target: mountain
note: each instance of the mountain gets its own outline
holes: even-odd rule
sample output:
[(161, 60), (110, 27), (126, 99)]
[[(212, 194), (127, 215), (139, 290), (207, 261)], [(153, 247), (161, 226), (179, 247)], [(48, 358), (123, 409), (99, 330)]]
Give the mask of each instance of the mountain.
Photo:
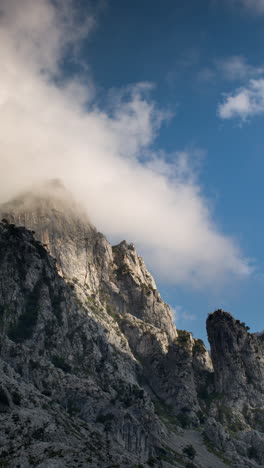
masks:
[(84, 211), (59, 181), (53, 181), (43, 186), (29, 191), (1, 206), (0, 249), (0, 466), (21, 467), (140, 467), (144, 466), (201, 468), (235, 466), (264, 467), (263, 388), (264, 337), (250, 334), (245, 325), (221, 310), (209, 315), (206, 325), (211, 349), (210, 355), (201, 340), (196, 340), (188, 331), (176, 330), (170, 308), (161, 298), (154, 280), (133, 245), (124, 241), (114, 247), (94, 227)]

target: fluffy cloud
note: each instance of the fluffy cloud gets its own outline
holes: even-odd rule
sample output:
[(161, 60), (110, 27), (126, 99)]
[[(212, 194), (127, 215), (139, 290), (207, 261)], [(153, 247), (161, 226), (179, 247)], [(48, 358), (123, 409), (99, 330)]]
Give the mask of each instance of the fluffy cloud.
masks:
[(1, 147), (0, 170), (0, 198), (3, 202), (30, 186), (51, 178), (60, 178), (84, 204), (93, 222), (114, 241), (125, 238), (136, 243), (151, 269), (162, 278), (175, 283), (186, 283), (201, 286), (217, 284), (224, 278), (229, 280), (232, 275), (244, 276), (251, 272), (235, 241), (220, 232), (213, 221), (208, 202), (205, 198), (189, 163), (190, 155), (186, 153), (175, 153), (169, 162), (162, 152), (153, 153), (153, 142), (161, 124), (167, 115), (160, 111), (151, 99), (151, 83), (141, 83), (116, 93), (111, 106), (103, 109), (96, 104), (96, 85), (88, 85), (90, 77), (67, 80), (63, 79), (63, 58), (73, 47), (75, 51), (79, 41), (95, 24), (95, 18), (88, 16), (83, 26), (78, 26), (78, 11), (74, 11), (74, 2), (62, 0), (2, 0), (0, 15), (0, 69), (1, 73), (0, 92), (0, 143)]
[(220, 104), (218, 108), (218, 112), (219, 116), (223, 119), (229, 119), (235, 117), (241, 118), (243, 120), (256, 115), (264, 113), (264, 79), (253, 79), (249, 82), (248, 86), (237, 89), (234, 93), (225, 96), (224, 102)]

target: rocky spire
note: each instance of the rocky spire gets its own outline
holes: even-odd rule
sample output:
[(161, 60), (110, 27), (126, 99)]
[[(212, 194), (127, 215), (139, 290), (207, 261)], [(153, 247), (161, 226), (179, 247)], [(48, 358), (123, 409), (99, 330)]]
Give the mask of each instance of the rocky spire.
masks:
[(217, 311), (209, 315), (207, 321), (207, 327), (208, 337), (211, 348), (211, 355), (215, 372), (215, 379), (216, 391), (226, 396), (230, 400), (236, 404), (241, 405), (246, 402), (254, 406), (263, 405), (264, 383), (264, 337), (249, 333), (249, 329), (245, 324), (234, 318), (228, 313), (218, 309)]

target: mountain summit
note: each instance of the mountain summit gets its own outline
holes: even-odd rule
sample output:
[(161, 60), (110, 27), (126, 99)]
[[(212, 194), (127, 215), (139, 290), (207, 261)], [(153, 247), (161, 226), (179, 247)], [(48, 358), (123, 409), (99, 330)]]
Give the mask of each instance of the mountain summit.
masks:
[(194, 339), (191, 333), (176, 329), (170, 308), (161, 298), (154, 280), (133, 245), (123, 241), (115, 247), (92, 225), (88, 217), (59, 181), (53, 181), (38, 189), (30, 190), (0, 207), (3, 221), (0, 225), (0, 408), (1, 430), (0, 460), (3, 466), (20, 467), (58, 468), (67, 467), (156, 467), (220, 468), (228, 466), (245, 467), (264, 466), (263, 390), (264, 386), (263, 363), (264, 357), (263, 336), (250, 335), (246, 327), (221, 310), (209, 315), (207, 324), (212, 360), (202, 341)]

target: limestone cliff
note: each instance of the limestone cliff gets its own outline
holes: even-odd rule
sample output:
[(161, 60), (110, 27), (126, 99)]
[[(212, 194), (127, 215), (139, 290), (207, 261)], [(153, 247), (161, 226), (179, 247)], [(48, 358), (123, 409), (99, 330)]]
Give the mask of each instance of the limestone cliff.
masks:
[[(245, 327), (226, 313), (218, 311), (210, 315), (207, 322), (208, 335), (211, 347), (211, 358), (201, 339), (197, 340), (187, 331), (176, 330), (170, 308), (161, 298), (154, 280), (133, 245), (124, 241), (112, 247), (105, 237), (93, 226), (87, 215), (57, 180), (35, 190), (28, 191), (1, 207), (0, 240), (0, 432), (0, 461), (11, 467), (96, 467), (159, 467), (184, 466), (201, 468), (233, 466), (264, 467), (263, 412), (263, 336), (251, 335)], [(183, 449), (190, 444), (196, 448), (195, 460), (191, 463)], [(228, 460), (223, 459), (224, 451)]]
[[(214, 370), (214, 382), (215, 392), (211, 401), (210, 416), (214, 418), (208, 420), (206, 431), (209, 438), (223, 450), (230, 453), (236, 452), (243, 457), (240, 461), (241, 466), (251, 466), (250, 462), (255, 466), (264, 466), (264, 342), (263, 335), (251, 334), (247, 326), (234, 318), (228, 313), (218, 310), (208, 316), (207, 323), (208, 338), (211, 346), (211, 354)], [(244, 458), (251, 458), (249, 463)]]
[(103, 235), (96, 230), (92, 225), (86, 214), (74, 200), (71, 195), (59, 181), (53, 181), (38, 188), (23, 194), (0, 208), (1, 217), (19, 226), (24, 226), (34, 231), (36, 238), (47, 247), (52, 256), (56, 258), (58, 270), (66, 280), (76, 282), (89, 295), (109, 304), (118, 313), (129, 313), (153, 325), (166, 331), (170, 339), (176, 338), (177, 334), (169, 306), (162, 301), (153, 278), (147, 270), (142, 258), (138, 256), (133, 245), (124, 241), (113, 248)]

